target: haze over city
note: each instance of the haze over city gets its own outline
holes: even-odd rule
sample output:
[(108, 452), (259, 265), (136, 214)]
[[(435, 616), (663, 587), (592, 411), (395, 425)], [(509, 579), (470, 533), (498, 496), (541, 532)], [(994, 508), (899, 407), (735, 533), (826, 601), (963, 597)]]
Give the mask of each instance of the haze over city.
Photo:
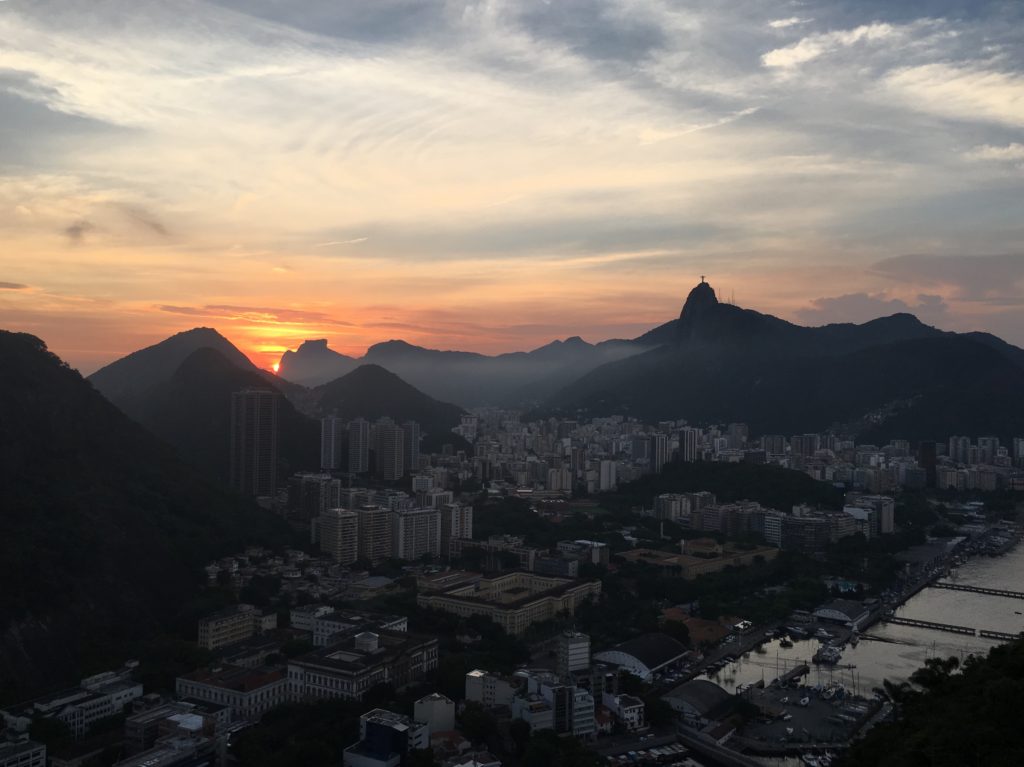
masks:
[(535, 348), (557, 337), (632, 338), (673, 317), (698, 275), (708, 274), (722, 298), (803, 324), (857, 321), (906, 310), (943, 330), (987, 330), (1017, 344), (1024, 342), (1024, 66), (1021, 6), (994, 2), (743, 2), (707, 4), (655, 2), (372, 2), (6, 0), (0, 4), (0, 319), (4, 326), (32, 332), (84, 373), (189, 326), (215, 326), (263, 368), (307, 338), (327, 338), (337, 351), (358, 355), (375, 342), (397, 337), (423, 346), (494, 353)]

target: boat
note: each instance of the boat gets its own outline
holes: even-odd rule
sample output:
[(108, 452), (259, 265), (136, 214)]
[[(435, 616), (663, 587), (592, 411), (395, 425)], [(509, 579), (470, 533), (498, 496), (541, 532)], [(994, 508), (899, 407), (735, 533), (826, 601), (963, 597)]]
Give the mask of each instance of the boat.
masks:
[(806, 637), (808, 633), (805, 629), (800, 627), (794, 626), (790, 626), (785, 629), (791, 636), (795, 638)]
[(806, 707), (809, 705), (810, 699), (810, 698), (805, 696), (799, 700), (798, 705), (802, 707)]
[(801, 758), (804, 764), (809, 765), (809, 767), (820, 767), (821, 763), (818, 757), (810, 754), (804, 754)]
[(788, 649), (794, 647), (794, 643), (789, 639), (784, 637), (780, 642), (779, 645), (782, 648)]
[(812, 659), (814, 663), (818, 664), (833, 665), (839, 662), (841, 658), (841, 651), (836, 647), (829, 645), (822, 645), (815, 653)]

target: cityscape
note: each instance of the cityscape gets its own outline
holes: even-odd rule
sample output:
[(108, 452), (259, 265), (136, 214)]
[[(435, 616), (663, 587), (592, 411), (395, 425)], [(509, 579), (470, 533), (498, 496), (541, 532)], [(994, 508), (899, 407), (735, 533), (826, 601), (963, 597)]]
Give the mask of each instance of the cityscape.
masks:
[(0, 0), (0, 767), (998, 767), (1024, 764), (1024, 734), (1015, 716), (1024, 695), (1024, 66), (1024, 6), (1002, 2), (575, 0), (250, 0)]

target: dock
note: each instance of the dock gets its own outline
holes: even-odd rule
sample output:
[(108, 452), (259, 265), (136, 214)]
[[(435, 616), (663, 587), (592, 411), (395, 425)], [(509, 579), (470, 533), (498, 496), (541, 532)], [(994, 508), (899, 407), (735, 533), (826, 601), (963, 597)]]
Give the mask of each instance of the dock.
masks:
[(883, 618), (883, 622), (902, 625), (925, 628), (959, 634), (1006, 641), (1014, 640), (1024, 636), (1024, 631), (1017, 633), (1003, 632), (984, 629), (979, 630), (970, 627), (892, 616)]
[(954, 633), (973, 636), (977, 636), (977, 631), (975, 628), (949, 624), (892, 616), (882, 618), (884, 622), (898, 625), (902, 625), (925, 628)]
[(945, 581), (939, 581), (931, 584), (931, 587), (936, 588), (995, 596), (1018, 599), (1024, 599), (1024, 592), (1020, 592), (1009, 590), (992, 588), (962, 584)]
[(996, 639), (1007, 641), (1018, 639), (1024, 632), (1016, 634), (983, 629), (978, 631), (978, 636), (985, 638)]

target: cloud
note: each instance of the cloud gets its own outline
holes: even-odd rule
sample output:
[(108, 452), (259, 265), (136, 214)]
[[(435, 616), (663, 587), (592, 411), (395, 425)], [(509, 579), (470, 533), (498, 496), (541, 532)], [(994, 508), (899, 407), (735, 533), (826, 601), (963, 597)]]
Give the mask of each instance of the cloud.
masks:
[(879, 261), (871, 266), (871, 271), (888, 278), (923, 286), (943, 287), (951, 291), (952, 296), (961, 300), (989, 302), (995, 304), (1020, 304), (1024, 295), (1024, 254), (1015, 253), (998, 255), (968, 256), (917, 254), (904, 255)]
[(89, 220), (79, 219), (64, 229), (63, 232), (72, 244), (79, 244), (84, 241), (86, 235), (97, 228)]
[(163, 237), (169, 237), (169, 232), (162, 222), (150, 211), (143, 206), (130, 204), (119, 203), (114, 206), (133, 222), (154, 233)]
[(821, 325), (831, 323), (862, 323), (881, 317), (899, 313), (912, 313), (930, 325), (945, 319), (949, 308), (941, 296), (928, 294), (918, 294), (916, 304), (912, 305), (898, 298), (892, 298), (884, 292), (874, 294), (862, 293), (852, 293), (839, 296), (818, 298), (813, 300), (810, 307), (799, 309), (796, 314), (802, 322), (812, 325)]
[(161, 305), (157, 307), (160, 311), (188, 316), (209, 317), (231, 320), (239, 320), (269, 325), (288, 324), (312, 324), (351, 327), (353, 323), (336, 319), (325, 313), (274, 307), (250, 306), (217, 304), (196, 307), (169, 305)]
[(1013, 162), (1024, 161), (1024, 144), (1014, 142), (1004, 146), (980, 145), (965, 153), (965, 157), (972, 160)]
[(947, 118), (972, 122), (992, 122), (1015, 127), (1024, 126), (1024, 74), (999, 70), (980, 63), (956, 65), (945, 63), (933, 63), (897, 69), (885, 77), (881, 83), (884, 89), (912, 108)]
[(357, 244), (365, 242), (370, 238), (367, 237), (360, 237), (346, 240), (337, 240), (324, 242), (316, 244), (314, 247), (319, 248), (339, 246)]
[(788, 18), (772, 20), (768, 23), (768, 27), (774, 29), (784, 29), (811, 22), (814, 19), (796, 17), (798, 16), (788, 17)]
[(771, 68), (793, 68), (841, 48), (849, 47), (861, 42), (875, 42), (891, 38), (896, 30), (891, 24), (876, 22), (851, 29), (836, 31), (808, 36), (789, 46), (772, 50), (762, 56), (763, 66)]
[(29, 286), (25, 284), (10, 282), (6, 282), (0, 281), (0, 290), (27, 290)]

